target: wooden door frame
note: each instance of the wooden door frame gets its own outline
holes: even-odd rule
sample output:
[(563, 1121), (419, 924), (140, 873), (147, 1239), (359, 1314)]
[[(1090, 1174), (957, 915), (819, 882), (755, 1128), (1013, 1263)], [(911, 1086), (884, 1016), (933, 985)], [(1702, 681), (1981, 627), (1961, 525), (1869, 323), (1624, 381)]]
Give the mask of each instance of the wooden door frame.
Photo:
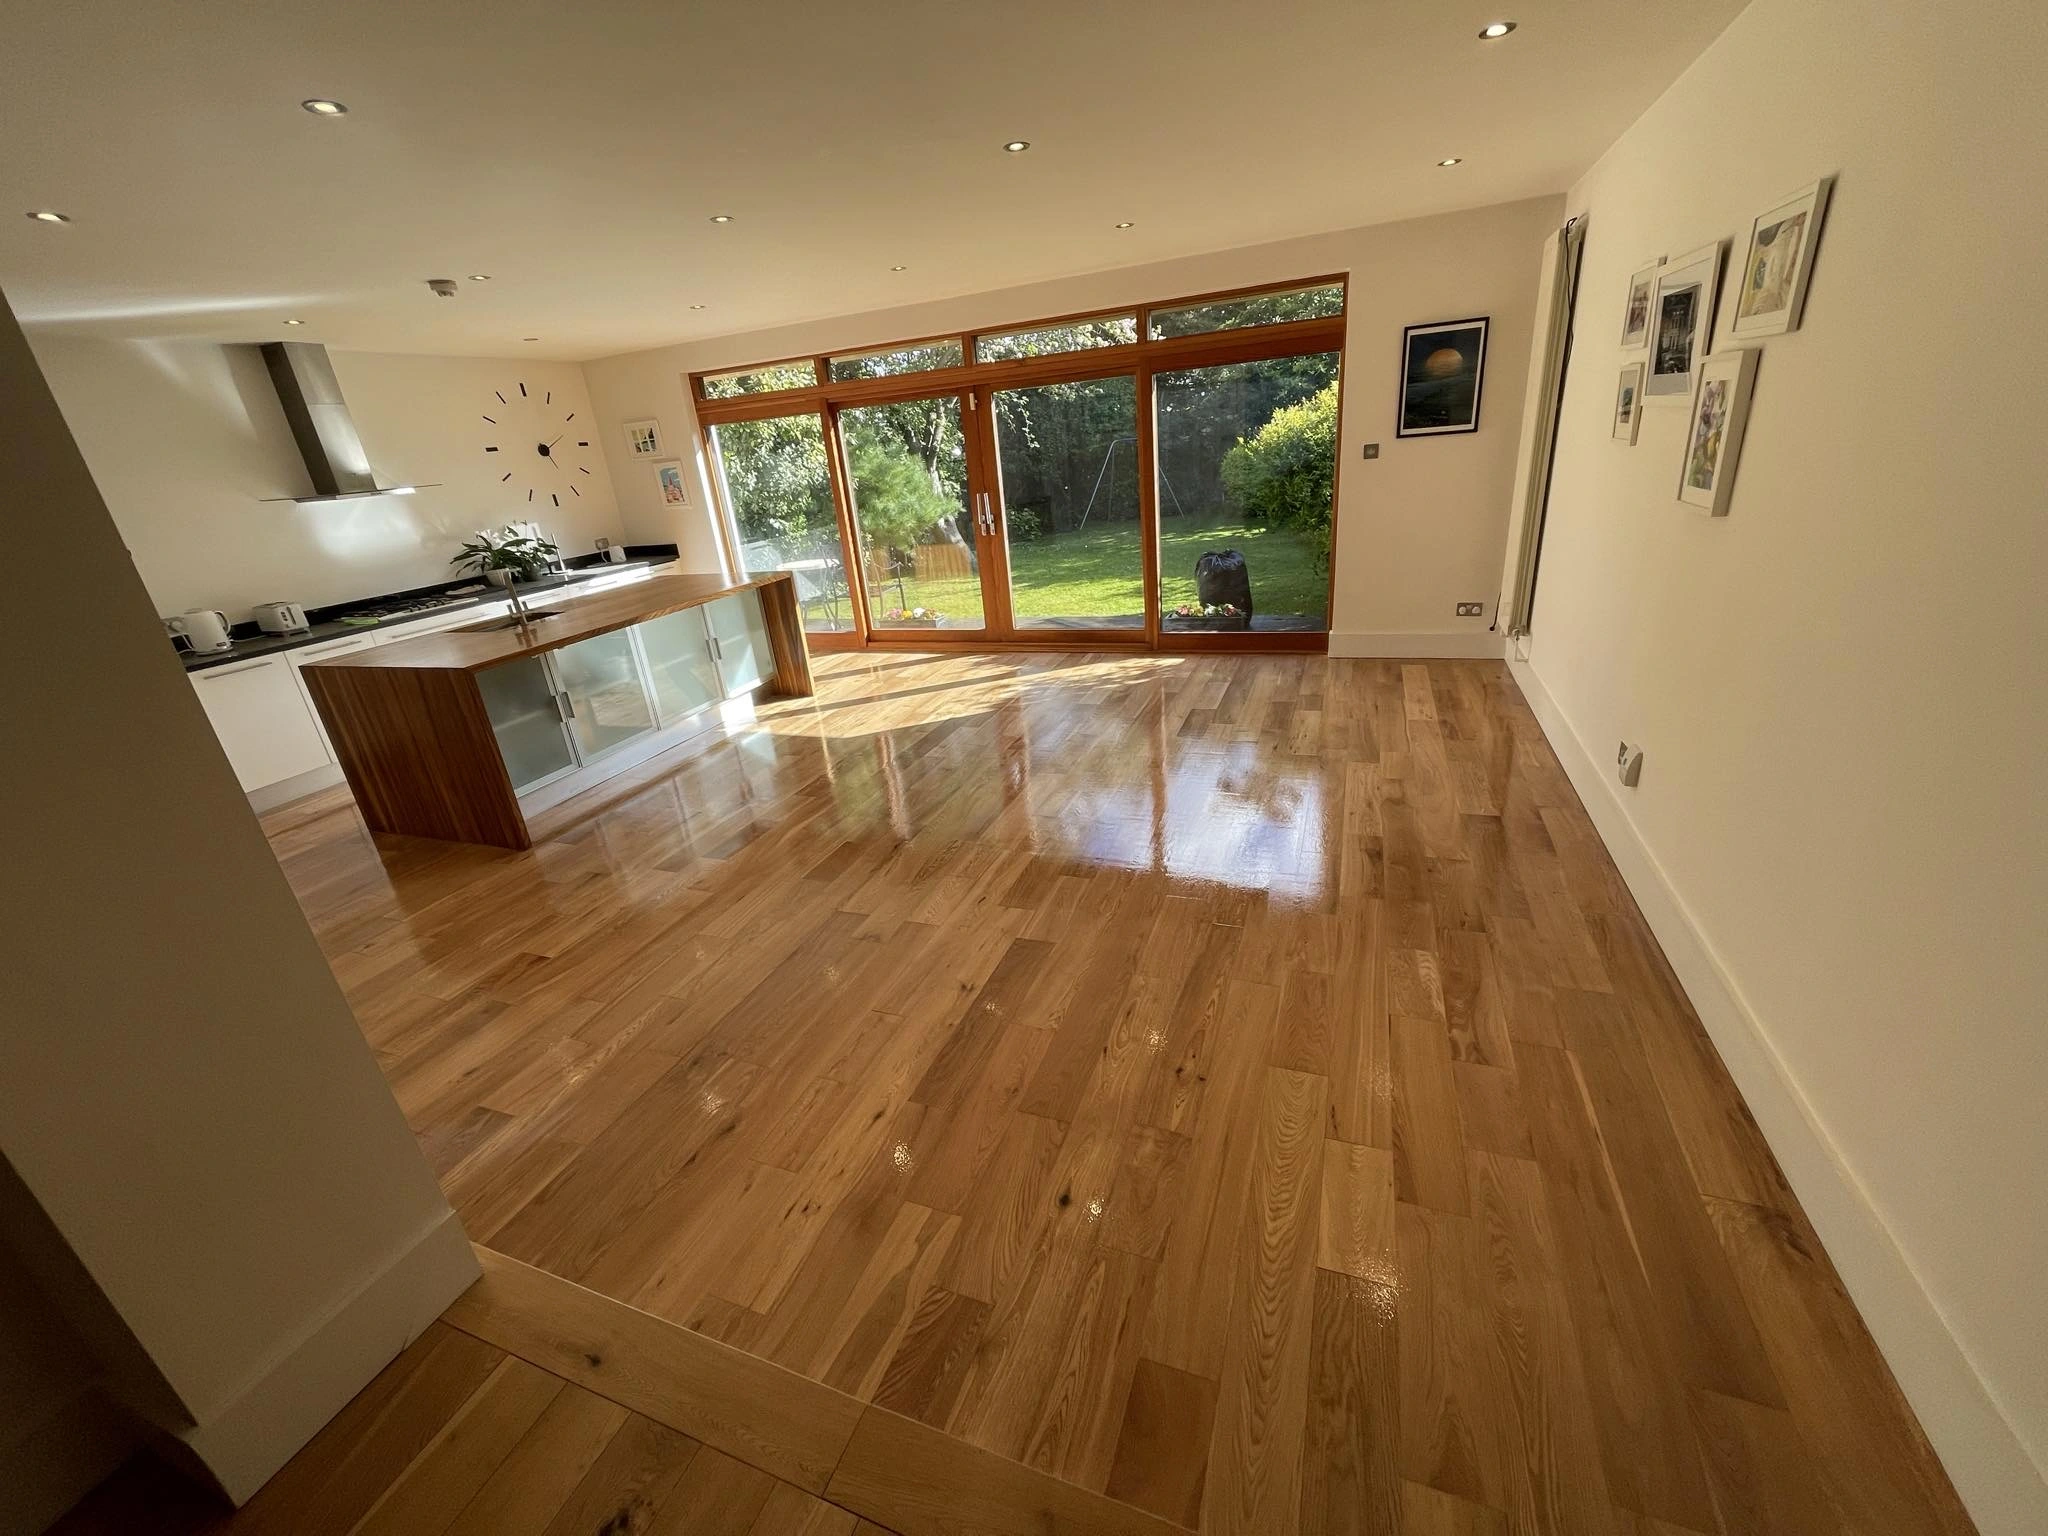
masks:
[[(1165, 632), (1162, 607), (1157, 482), (1156, 374), (1330, 352), (1337, 356), (1338, 409), (1341, 420), (1348, 313), (1348, 274), (1332, 274), (1105, 310), (1092, 310), (687, 374), (684, 379), (708, 465), (722, 542), (739, 570), (737, 524), (713, 434), (721, 424), (812, 414), (820, 420), (854, 626), (850, 631), (806, 632), (813, 650), (1138, 650), (1168, 653), (1327, 653), (1334, 600), (1341, 450), (1333, 466), (1331, 542), (1322, 631)], [(1006, 518), (1002, 515), (993, 390), (1132, 376), (1137, 399), (1139, 515), (1146, 613), (1143, 628), (1128, 631), (1019, 629), (1011, 609)], [(978, 630), (879, 630), (870, 623), (865, 565), (860, 557), (851, 482), (838, 420), (841, 409), (950, 396), (959, 397), (967, 446), (968, 508), (981, 575), (985, 628)], [(1337, 316), (1158, 339), (1150, 337), (1153, 312), (1329, 285), (1344, 288), (1344, 308)], [(976, 338), (1134, 314), (1137, 341), (1006, 361), (976, 362)], [(954, 340), (962, 345), (961, 365), (872, 378), (831, 381), (828, 360)], [(814, 383), (784, 390), (711, 398), (703, 396), (705, 378), (809, 362)], [(985, 493), (998, 511), (994, 536), (982, 534), (976, 502)]]

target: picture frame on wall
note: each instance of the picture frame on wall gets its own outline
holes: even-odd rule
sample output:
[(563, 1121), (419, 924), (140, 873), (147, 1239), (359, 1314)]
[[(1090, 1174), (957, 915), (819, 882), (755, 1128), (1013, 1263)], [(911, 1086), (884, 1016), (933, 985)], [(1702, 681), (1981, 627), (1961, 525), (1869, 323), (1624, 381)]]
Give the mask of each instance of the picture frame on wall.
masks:
[(1713, 356), (1702, 361), (1687, 429), (1678, 490), (1678, 501), (1717, 517), (1727, 513), (1742, 446), (1760, 352), (1756, 349), (1740, 349)]
[(1636, 443), (1640, 426), (1644, 370), (1645, 366), (1641, 361), (1622, 366), (1618, 382), (1612, 432), (1613, 439), (1632, 446)]
[(653, 466), (657, 487), (663, 505), (669, 507), (687, 506), (689, 501), (686, 481), (681, 461), (672, 459), (659, 462)]
[(1708, 352), (1712, 340), (1719, 275), (1727, 241), (1720, 240), (1673, 260), (1658, 272), (1650, 314), (1650, 349), (1645, 390), (1646, 398), (1669, 397), (1681, 403), (1692, 395), (1699, 365)]
[(624, 427), (630, 456), (637, 458), (659, 458), (662, 451), (657, 420), (650, 419), (625, 423)]
[(1490, 316), (1409, 326), (1403, 332), (1397, 438), (1436, 436), (1475, 432), (1478, 424)]
[(1789, 333), (1799, 328), (1814, 258), (1834, 179), (1828, 175), (1779, 202), (1754, 220), (1739, 275), (1730, 335), (1739, 340)]
[(1662, 255), (1647, 263), (1630, 276), (1626, 298), (1620, 346), (1623, 351), (1638, 350), (1648, 345), (1651, 327), (1650, 318), (1657, 275), (1665, 260)]

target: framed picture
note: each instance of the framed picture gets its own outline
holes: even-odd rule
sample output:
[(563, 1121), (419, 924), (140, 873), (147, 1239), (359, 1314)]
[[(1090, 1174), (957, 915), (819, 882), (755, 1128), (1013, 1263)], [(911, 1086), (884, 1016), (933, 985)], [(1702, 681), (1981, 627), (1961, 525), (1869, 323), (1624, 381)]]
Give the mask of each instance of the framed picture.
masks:
[(1640, 424), (1644, 363), (1639, 362), (1622, 366), (1620, 373), (1611, 435), (1616, 440), (1633, 446), (1636, 442)]
[(1677, 499), (1717, 517), (1726, 514), (1734, 481), (1760, 352), (1755, 349), (1741, 349), (1713, 356), (1702, 362), (1687, 431)]
[(1720, 268), (1726, 241), (1718, 241), (1673, 261), (1658, 272), (1650, 313), (1650, 354), (1645, 396), (1689, 397), (1694, 389), (1696, 371), (1711, 342)]
[(667, 460), (654, 465), (656, 480), (663, 504), (671, 507), (688, 505), (687, 488), (681, 461)]
[(1787, 333), (1799, 328), (1816, 246), (1834, 178), (1824, 177), (1761, 214), (1754, 222), (1740, 274), (1731, 335), (1739, 340)]
[(1638, 269), (1629, 280), (1620, 345), (1623, 350), (1634, 350), (1648, 345), (1650, 331), (1650, 316), (1657, 274), (1666, 259), (1661, 256)]
[(1398, 437), (1444, 435), (1477, 431), (1489, 317), (1405, 327), (1403, 342)]
[(652, 419), (626, 423), (624, 428), (629, 446), (630, 456), (638, 458), (658, 458), (661, 453), (658, 422)]

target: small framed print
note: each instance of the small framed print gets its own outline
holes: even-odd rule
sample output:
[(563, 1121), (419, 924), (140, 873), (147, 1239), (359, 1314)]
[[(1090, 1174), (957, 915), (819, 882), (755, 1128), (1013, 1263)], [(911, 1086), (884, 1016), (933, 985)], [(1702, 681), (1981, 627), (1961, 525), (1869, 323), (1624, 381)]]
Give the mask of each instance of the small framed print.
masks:
[(636, 458), (659, 458), (661, 453), (658, 422), (652, 419), (625, 423), (624, 427), (629, 447), (629, 454)]
[(669, 507), (687, 506), (688, 502), (687, 487), (681, 462), (676, 460), (668, 460), (657, 463), (653, 466), (662, 504)]
[(1476, 432), (1479, 414), (1489, 317), (1478, 317), (1466, 320), (1409, 326), (1404, 329), (1399, 416), (1396, 435), (1401, 438)]
[(1760, 215), (1753, 224), (1739, 278), (1731, 336), (1746, 339), (1789, 333), (1799, 328), (1815, 252), (1833, 181), (1830, 175), (1801, 190)]
[(1711, 343), (1720, 268), (1726, 241), (1718, 241), (1674, 260), (1658, 272), (1650, 313), (1650, 355), (1645, 390), (1646, 397), (1670, 396), (1681, 400), (1693, 394), (1697, 370)]
[(1661, 256), (1645, 264), (1630, 277), (1624, 311), (1624, 320), (1620, 344), (1622, 350), (1634, 350), (1647, 346), (1650, 334), (1650, 316), (1657, 275), (1666, 258)]
[(1758, 349), (1741, 349), (1710, 357), (1701, 364), (1685, 441), (1678, 495), (1680, 501), (1715, 516), (1726, 515), (1737, 468), (1759, 355)]
[(1638, 362), (1623, 366), (1620, 371), (1612, 430), (1613, 439), (1632, 446), (1637, 440), (1640, 425), (1644, 363)]

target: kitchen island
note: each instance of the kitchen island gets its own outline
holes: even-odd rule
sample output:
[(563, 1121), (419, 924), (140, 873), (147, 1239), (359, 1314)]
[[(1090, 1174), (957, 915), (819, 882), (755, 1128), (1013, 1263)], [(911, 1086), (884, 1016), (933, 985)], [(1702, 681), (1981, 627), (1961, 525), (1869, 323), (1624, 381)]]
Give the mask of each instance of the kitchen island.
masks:
[(800, 696), (813, 692), (798, 600), (787, 572), (737, 582), (706, 574), (665, 575), (548, 608), (308, 663), (301, 673), (369, 829), (522, 849), (532, 846), (526, 817), (694, 737), (750, 716), (755, 695)]

